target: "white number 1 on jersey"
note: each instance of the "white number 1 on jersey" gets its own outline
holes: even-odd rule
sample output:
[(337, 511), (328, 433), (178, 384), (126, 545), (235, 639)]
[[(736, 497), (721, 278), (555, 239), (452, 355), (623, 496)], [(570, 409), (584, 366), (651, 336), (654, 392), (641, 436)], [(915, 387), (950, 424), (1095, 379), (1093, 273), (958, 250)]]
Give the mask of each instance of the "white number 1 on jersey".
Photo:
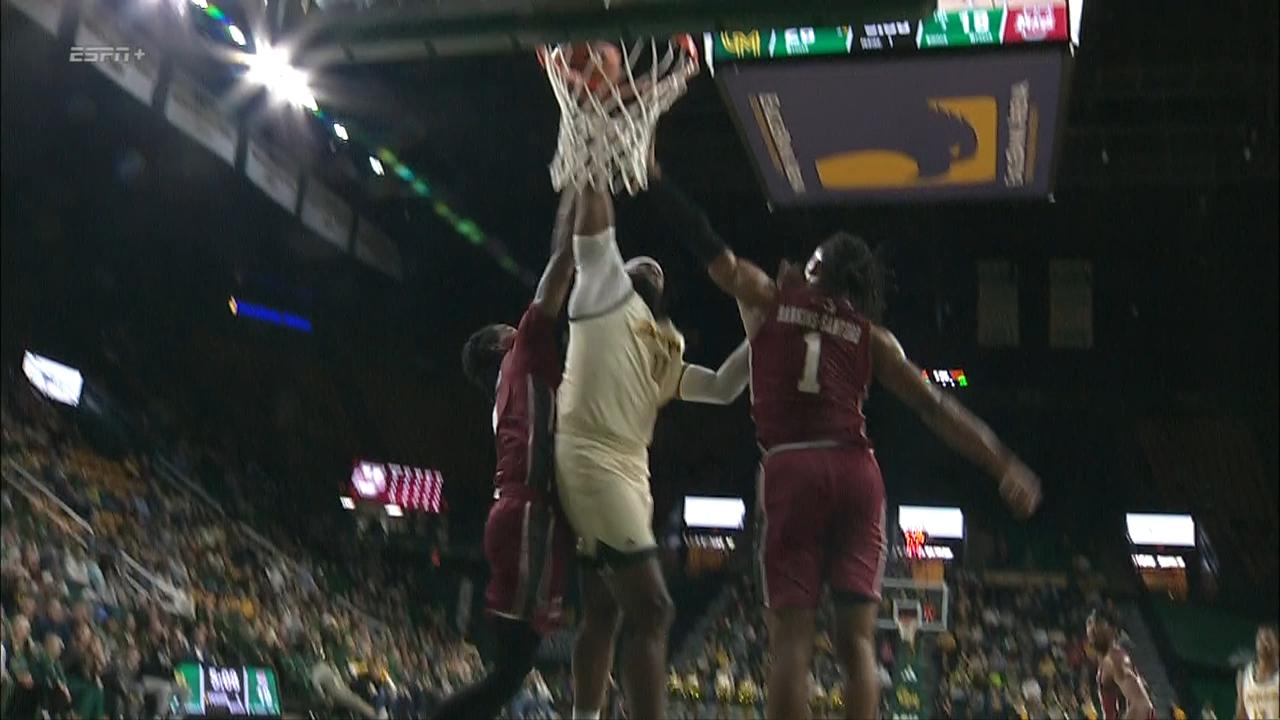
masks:
[(821, 350), (821, 334), (815, 331), (806, 333), (803, 337), (806, 345), (803, 372), (796, 389), (802, 392), (812, 394), (818, 394), (821, 390), (818, 378), (818, 373)]

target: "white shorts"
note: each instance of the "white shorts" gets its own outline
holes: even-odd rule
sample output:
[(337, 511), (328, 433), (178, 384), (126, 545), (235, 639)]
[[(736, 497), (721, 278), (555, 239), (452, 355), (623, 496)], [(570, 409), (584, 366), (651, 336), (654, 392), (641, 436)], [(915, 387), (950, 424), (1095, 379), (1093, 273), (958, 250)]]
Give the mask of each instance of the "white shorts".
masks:
[(641, 553), (650, 553), (658, 546), (652, 529), (653, 503), (650, 487), (647, 448), (638, 453), (625, 453), (594, 440), (558, 433), (556, 439), (557, 488), (564, 512), (578, 537), (577, 545), (579, 557), (605, 564)]

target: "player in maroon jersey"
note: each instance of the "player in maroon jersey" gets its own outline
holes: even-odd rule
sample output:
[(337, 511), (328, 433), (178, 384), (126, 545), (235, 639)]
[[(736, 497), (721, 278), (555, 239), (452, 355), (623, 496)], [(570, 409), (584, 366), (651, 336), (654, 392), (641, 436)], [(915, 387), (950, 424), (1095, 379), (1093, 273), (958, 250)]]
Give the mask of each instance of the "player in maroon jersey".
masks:
[(1128, 653), (1115, 639), (1119, 625), (1113, 612), (1106, 608), (1098, 608), (1091, 613), (1086, 622), (1087, 639), (1096, 652), (1098, 660), (1096, 680), (1102, 720), (1155, 720), (1155, 711), (1144, 681), (1131, 660)]
[(773, 661), (767, 687), (767, 717), (797, 719), (808, 717), (806, 680), (813, 646), (815, 614), (825, 584), (837, 602), (837, 652), (847, 674), (846, 711), (849, 718), (876, 718), (879, 704), (873, 636), (885, 558), (884, 487), (860, 410), (873, 377), (918, 413), (927, 426), (947, 444), (999, 480), (1000, 492), (1018, 515), (1029, 516), (1039, 503), (1039, 479), (977, 418), (926, 381), (890, 332), (874, 323), (882, 305), (881, 274), (876, 258), (862, 240), (842, 233), (829, 238), (816, 250), (803, 273), (786, 265), (776, 281), (752, 263), (737, 258), (711, 228), (706, 216), (663, 177), (659, 166), (651, 160), (651, 194), (664, 216), (688, 230), (684, 237), (718, 286), (738, 300), (751, 349), (753, 413), (763, 456), (758, 505), (762, 512), (759, 554)]
[(497, 457), (495, 499), (485, 526), (484, 551), (491, 573), (484, 600), (497, 637), (494, 667), (482, 680), (447, 699), (434, 715), (435, 720), (493, 718), (520, 688), (532, 666), (542, 635), (560, 623), (567, 566), (573, 550), (571, 533), (559, 510), (553, 483), (554, 465), (552, 455), (555, 390), (561, 380), (561, 363), (555, 336), (556, 323), (570, 289), (574, 274), (571, 242), (573, 192), (563, 193), (554, 228), (552, 253), (532, 301), (516, 329), (503, 324), (486, 326), (472, 335), (463, 349), (462, 360), (465, 375), (494, 402), (493, 419)]

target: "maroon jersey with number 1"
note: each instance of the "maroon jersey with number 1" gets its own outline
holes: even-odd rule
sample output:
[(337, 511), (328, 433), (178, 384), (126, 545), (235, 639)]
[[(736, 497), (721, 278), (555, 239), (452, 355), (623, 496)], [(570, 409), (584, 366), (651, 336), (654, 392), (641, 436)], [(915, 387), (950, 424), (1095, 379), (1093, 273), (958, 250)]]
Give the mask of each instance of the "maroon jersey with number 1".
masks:
[(862, 409), (870, 381), (869, 322), (859, 315), (848, 300), (830, 298), (807, 286), (780, 290), (778, 303), (752, 340), (752, 412), (761, 446), (766, 450), (779, 445), (827, 440), (850, 445), (869, 446)]
[(759, 559), (766, 605), (772, 608), (816, 608), (827, 585), (839, 599), (878, 602), (885, 558), (883, 481), (866, 433), (862, 407), (871, 378), (870, 325), (847, 300), (828, 297), (809, 287), (780, 288), (778, 302), (752, 339), (752, 410), (760, 443), (765, 452), (761, 465), (759, 506), (761, 515)]

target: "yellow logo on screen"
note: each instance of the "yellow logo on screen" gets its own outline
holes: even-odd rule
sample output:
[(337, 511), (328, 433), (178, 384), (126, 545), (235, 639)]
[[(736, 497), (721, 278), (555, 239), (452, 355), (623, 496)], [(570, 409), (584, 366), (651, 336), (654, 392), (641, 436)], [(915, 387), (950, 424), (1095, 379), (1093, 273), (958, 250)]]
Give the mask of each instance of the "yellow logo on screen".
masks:
[(741, 31), (720, 31), (720, 39), (725, 51), (736, 57), (761, 57), (761, 35), (758, 29), (747, 32)]
[(998, 104), (991, 95), (948, 98), (931, 98), (921, 115), (904, 119), (899, 123), (901, 135), (890, 147), (869, 147), (837, 153), (818, 158), (815, 163), (819, 180), (824, 188), (831, 190), (873, 190), (982, 184), (996, 181), (998, 148)]

